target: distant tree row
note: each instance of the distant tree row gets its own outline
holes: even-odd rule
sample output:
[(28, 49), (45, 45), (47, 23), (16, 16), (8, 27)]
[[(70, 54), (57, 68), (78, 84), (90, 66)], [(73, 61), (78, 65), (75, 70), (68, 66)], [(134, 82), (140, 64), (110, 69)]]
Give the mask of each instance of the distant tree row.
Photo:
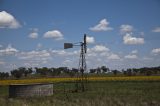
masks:
[(126, 76), (131, 76), (140, 75), (144, 75), (148, 76), (153, 75), (160, 75), (160, 66), (156, 67), (150, 67), (136, 68), (131, 68), (124, 70), (123, 68), (120, 72), (120, 70), (111, 70), (105, 66), (101, 66), (103, 67), (94, 68), (96, 69), (90, 69), (90, 73), (97, 73), (95, 74), (104, 73), (108, 73), (108, 72), (113, 74), (114, 75), (122, 74)]
[(90, 73), (94, 73), (98, 74), (102, 73), (106, 73), (110, 71), (110, 69), (105, 66), (102, 66), (94, 69), (90, 69)]
[(9, 73), (7, 72), (0, 72), (0, 79), (7, 79), (9, 77)]
[(150, 67), (136, 68), (130, 68), (126, 70), (122, 70), (123, 74), (126, 75), (131, 76), (140, 75), (144, 75), (148, 76), (153, 75), (160, 75), (160, 66), (158, 67)]
[(90, 69), (89, 73), (90, 73), (94, 74), (92, 73), (97, 74), (106, 74), (111, 73), (115, 75), (116, 75), (121, 72), (117, 70), (111, 70), (105, 66), (100, 66), (102, 67), (93, 68), (95, 69)]
[(75, 76), (75, 75), (78, 71), (79, 70), (74, 68), (70, 69), (67, 67), (52, 68), (42, 67), (44, 68), (38, 68), (36, 67), (35, 69), (37, 74), (41, 75), (50, 76), (54, 76), (67, 75), (71, 77)]
[(43, 67), (41, 68), (36, 67), (34, 68), (30, 68), (20, 67), (20, 68), (12, 70), (10, 73), (11, 73), (11, 76), (17, 78), (17, 79), (23, 77), (28, 77), (26, 76), (33, 74), (31, 75), (35, 74), (33, 75), (43, 76), (43, 77), (45, 76), (50, 77), (57, 76), (57, 77), (61, 75), (69, 76), (71, 77), (75, 76), (75, 75), (78, 71), (79, 70), (74, 68), (70, 69), (66, 67), (52, 68)]
[[(18, 79), (23, 77), (24, 78), (31, 75), (35, 75), (43, 77), (68, 77), (66, 76), (71, 77), (75, 77), (77, 73), (79, 73), (78, 69), (74, 68), (70, 69), (67, 67), (51, 68), (44, 67), (40, 68), (36, 67), (34, 68), (30, 68), (20, 67), (18, 68), (11, 71), (10, 70), (10, 74), (7, 72), (0, 72), (0, 79), (6, 79), (10, 77), (10, 76)], [(151, 67), (135, 68), (131, 68), (124, 70), (125, 69), (119, 70), (111, 70), (107, 67), (106, 66), (102, 66), (97, 68), (91, 69), (89, 70), (89, 74), (107, 74), (116, 75), (114, 76), (119, 75), (131, 76), (140, 75), (148, 75), (146, 76), (155, 75), (160, 75), (160, 66), (158, 67)]]
[(32, 74), (33, 71), (32, 68), (30, 68), (20, 67), (20, 68), (12, 70), (10, 73), (11, 73), (11, 75), (17, 78), (21, 78), (22, 76), (27, 77), (27, 75)]

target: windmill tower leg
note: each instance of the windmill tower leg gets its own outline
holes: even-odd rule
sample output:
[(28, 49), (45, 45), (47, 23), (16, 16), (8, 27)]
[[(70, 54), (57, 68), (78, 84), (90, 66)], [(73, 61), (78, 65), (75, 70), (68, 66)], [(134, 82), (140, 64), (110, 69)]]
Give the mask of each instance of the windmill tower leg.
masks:
[(82, 42), (81, 47), (80, 59), (79, 64), (79, 69), (81, 74), (80, 77), (80, 85), (81, 83), (80, 88), (82, 91), (83, 93), (85, 90), (84, 80), (85, 81), (84, 75), (84, 71), (86, 71), (86, 63), (84, 49), (84, 45)]

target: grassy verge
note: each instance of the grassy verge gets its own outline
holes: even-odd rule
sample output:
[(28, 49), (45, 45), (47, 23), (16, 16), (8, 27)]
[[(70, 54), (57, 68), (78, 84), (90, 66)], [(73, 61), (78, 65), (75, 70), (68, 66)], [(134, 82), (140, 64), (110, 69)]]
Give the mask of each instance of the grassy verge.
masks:
[[(66, 81), (64, 82), (75, 82), (77, 79), (78, 78), (72, 77), (74, 78), (67, 77), (65, 78), (40, 78), (34, 79), (36, 78), (32, 79), (27, 79), (11, 80), (0, 80), (0, 85), (4, 85), (17, 84), (24, 84), (39, 83), (51, 83), (62, 82)], [(126, 82), (131, 81), (160, 81), (160, 76), (122, 76), (124, 77), (120, 76), (122, 77), (118, 76), (102, 77), (96, 76), (98, 77), (89, 77), (87, 78), (89, 82), (90, 81), (94, 81), (92, 82), (97, 81), (128, 81)], [(81, 80), (81, 78), (80, 78), (77, 80)]]
[(57, 83), (53, 86), (55, 91), (53, 96), (47, 97), (42, 97), (22, 98), (8, 98), (7, 90), (7, 86), (0, 86), (0, 104), (3, 106), (159, 106), (160, 104), (160, 82), (158, 81), (146, 82), (148, 81), (138, 81), (140, 82), (130, 81), (102, 81), (97, 82), (93, 81), (95, 82), (89, 82), (87, 86), (88, 90), (84, 92), (73, 93), (68, 91), (72, 90), (76, 87), (74, 83)]

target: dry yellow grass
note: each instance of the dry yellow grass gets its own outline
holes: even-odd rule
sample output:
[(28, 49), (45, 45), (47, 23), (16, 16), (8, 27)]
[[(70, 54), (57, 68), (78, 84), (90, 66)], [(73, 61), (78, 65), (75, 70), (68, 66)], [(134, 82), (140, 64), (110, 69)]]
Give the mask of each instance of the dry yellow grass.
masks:
[[(31, 79), (15, 80), (0, 80), (0, 85), (4, 85), (17, 84), (25, 84), (40, 83), (49, 83), (64, 82), (68, 82), (72, 81), (81, 80), (79, 77), (79, 79), (75, 78), (40, 78), (38, 79)], [(132, 76), (128, 77), (92, 77), (86, 78), (90, 81), (160, 81), (160, 76)]]

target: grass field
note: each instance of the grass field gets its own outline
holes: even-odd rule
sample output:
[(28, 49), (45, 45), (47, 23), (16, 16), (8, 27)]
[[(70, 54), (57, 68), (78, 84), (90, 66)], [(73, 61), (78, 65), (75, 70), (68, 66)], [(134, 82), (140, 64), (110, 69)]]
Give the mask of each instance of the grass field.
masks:
[[(70, 78), (66, 77), (68, 78), (45, 78), (29, 79), (13, 80), (0, 80), (0, 85), (4, 85), (17, 84), (26, 84), (30, 83), (28, 84), (33, 83), (48, 83), (63, 82), (74, 82), (74, 81), (78, 79), (76, 78)], [(130, 76), (128, 77), (124, 76), (120, 76), (116, 77), (114, 76), (106, 77), (99, 76), (95, 77), (89, 77), (87, 78), (89, 82), (90, 81), (160, 81), (160, 76)], [(81, 80), (80, 78), (77, 80)]]
[(88, 90), (84, 92), (73, 93), (69, 92), (67, 92), (75, 88), (75, 83), (55, 83), (54, 88), (54, 95), (49, 97), (42, 97), (22, 98), (8, 98), (8, 94), (7, 89), (8, 91), (8, 86), (0, 86), (0, 102), (1, 106), (160, 106), (160, 81), (92, 81), (87, 84), (87, 86)]

